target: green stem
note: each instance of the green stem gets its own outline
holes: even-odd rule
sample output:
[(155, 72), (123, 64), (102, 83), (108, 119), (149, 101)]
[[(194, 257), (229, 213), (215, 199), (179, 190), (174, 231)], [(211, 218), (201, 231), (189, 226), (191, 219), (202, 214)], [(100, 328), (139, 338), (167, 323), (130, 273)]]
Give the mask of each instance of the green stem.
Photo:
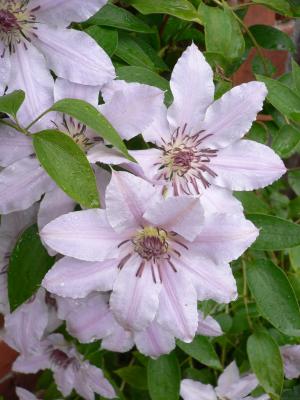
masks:
[(48, 113), (51, 111), (51, 108), (48, 109), (41, 114), (34, 120), (25, 128), (27, 131), (37, 122), (42, 118)]
[(2, 119), (0, 119), (0, 124), (2, 124), (12, 128), (19, 132), (28, 136), (31, 134), (28, 131), (27, 133), (27, 129), (24, 129), (22, 128), (18, 125), (16, 125), (12, 123), (6, 121)]
[(253, 325), (251, 319), (249, 315), (248, 300), (248, 295), (247, 282), (246, 269), (246, 265), (243, 259), (242, 261), (243, 279), (243, 299), (247, 315), (247, 319), (250, 329), (253, 330)]

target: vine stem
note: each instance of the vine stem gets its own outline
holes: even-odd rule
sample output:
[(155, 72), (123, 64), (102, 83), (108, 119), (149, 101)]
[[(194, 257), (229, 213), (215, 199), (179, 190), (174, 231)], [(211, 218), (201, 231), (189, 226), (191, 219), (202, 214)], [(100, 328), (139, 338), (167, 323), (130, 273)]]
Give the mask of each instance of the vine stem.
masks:
[(2, 119), (0, 119), (0, 124), (2, 124), (12, 128), (17, 131), (28, 136), (30, 136), (30, 133), (26, 130), (28, 129), (23, 129), (18, 125), (16, 125), (12, 123), (10, 123)]
[(245, 307), (247, 314), (247, 319), (250, 329), (253, 330), (253, 325), (251, 319), (249, 315), (248, 301), (248, 297), (247, 280), (246, 269), (246, 265), (244, 260), (242, 260), (243, 279), (243, 299)]
[(51, 108), (50, 108), (46, 110), (41, 114), (26, 127), (27, 132), (36, 122), (37, 122), (42, 118), (53, 109)]

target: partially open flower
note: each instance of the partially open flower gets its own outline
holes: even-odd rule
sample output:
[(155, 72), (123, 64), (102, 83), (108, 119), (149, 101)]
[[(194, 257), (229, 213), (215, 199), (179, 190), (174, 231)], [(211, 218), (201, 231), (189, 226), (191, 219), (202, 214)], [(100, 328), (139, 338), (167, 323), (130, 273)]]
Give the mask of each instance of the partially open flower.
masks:
[[(94, 400), (94, 393), (97, 393), (106, 398), (115, 398), (115, 392), (112, 386), (104, 377), (102, 370), (84, 360), (82, 355), (70, 344), (65, 341), (63, 336), (59, 334), (47, 334), (58, 327), (61, 322), (55, 315), (57, 323), (53, 324), (54, 320), (51, 316), (52, 312), (53, 302), (55, 305), (55, 298), (51, 301), (44, 289), (40, 289), (31, 299), (22, 305), (12, 313), (5, 317), (5, 334), (4, 339), (9, 345), (20, 353), (13, 365), (13, 371), (24, 373), (36, 373), (41, 370), (50, 369), (53, 371), (56, 384), (64, 396), (68, 396), (74, 388), (85, 400)], [(29, 394), (19, 390), (23, 397)]]

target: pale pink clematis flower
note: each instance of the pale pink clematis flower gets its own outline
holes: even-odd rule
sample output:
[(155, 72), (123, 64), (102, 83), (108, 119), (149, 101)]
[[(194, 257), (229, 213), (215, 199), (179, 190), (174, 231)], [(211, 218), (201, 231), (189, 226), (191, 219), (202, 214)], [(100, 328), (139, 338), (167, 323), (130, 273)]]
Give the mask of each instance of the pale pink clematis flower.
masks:
[(34, 205), (26, 210), (5, 215), (1, 217), (0, 234), (0, 313), (5, 315), (9, 313), (9, 305), (7, 287), (7, 272), (10, 255), (21, 234), (36, 221), (37, 209), (37, 205)]
[[(73, 210), (76, 203), (70, 198), (57, 186), (40, 165), (35, 155), (32, 143), (32, 139), (6, 126), (0, 126), (0, 136), (1, 140), (0, 153), (0, 166), (6, 167), (0, 172), (0, 214), (6, 214), (16, 211), (25, 209), (40, 199), (45, 192), (46, 194), (42, 201), (38, 219), (39, 229), (58, 216)], [(150, 125), (159, 106), (162, 95), (159, 89), (147, 85), (123, 82), (122, 90), (115, 90), (111, 98), (99, 106), (99, 110), (122, 136), (134, 136)], [(58, 129), (70, 136), (86, 153), (102, 140), (100, 136), (72, 118), (61, 114), (56, 114), (50, 126), (45, 122), (44, 128)], [(64, 98), (72, 98), (84, 100), (98, 108), (99, 88), (75, 84), (62, 79), (56, 79), (54, 91), (54, 100), (58, 101)], [(100, 173), (99, 168), (95, 166), (96, 177)], [(107, 85), (106, 90), (111, 86)]]
[(300, 375), (300, 345), (286, 345), (281, 347), (280, 346), (280, 350), (283, 361), (284, 367), (284, 373), (287, 379), (291, 379), (298, 378)]
[(54, 378), (58, 388), (64, 396), (70, 395), (73, 389), (86, 400), (95, 400), (94, 392), (106, 398), (112, 399), (116, 397), (115, 391), (110, 383), (104, 376), (102, 370), (84, 360), (82, 356), (74, 347), (67, 343), (62, 335), (58, 334), (51, 334), (37, 343), (34, 351), (30, 354), (21, 354), (13, 364), (13, 370), (18, 372), (27, 373), (37, 373), (39, 370), (50, 369), (54, 372)]
[(251, 245), (258, 235), (258, 229), (242, 215), (215, 214), (205, 219), (199, 199), (189, 196), (171, 197), (164, 200), (156, 188), (146, 181), (126, 172), (114, 172), (106, 191), (106, 209), (92, 209), (67, 214), (56, 219), (42, 229), (41, 237), (48, 246), (58, 252), (67, 256), (56, 263), (43, 279), (43, 286), (51, 292), (63, 297), (83, 298), (93, 291), (111, 291), (110, 306), (117, 320), (125, 329), (141, 331), (147, 328), (155, 319), (165, 329), (182, 340), (191, 341), (195, 335), (198, 323), (197, 300), (213, 299), (219, 302), (229, 302), (237, 297), (236, 284), (228, 262), (238, 257)]
[(80, 84), (101, 86), (115, 78), (114, 68), (109, 57), (94, 40), (85, 33), (72, 29), (65, 29), (72, 22), (79, 22), (88, 18), (106, 4), (107, 0), (90, 0), (83, 2), (79, 0), (0, 0), (0, 91), (3, 93), (7, 85), (9, 92), (19, 89), (25, 90), (26, 98), (20, 114), (22, 123), (28, 124), (45, 110), (50, 107), (53, 93), (53, 79), (49, 70), (53, 70), (56, 75)]
[(212, 385), (202, 384), (201, 382), (188, 379), (181, 380), (180, 393), (181, 397), (185, 400), (227, 400), (269, 400), (269, 395), (264, 395), (257, 397), (247, 396), (260, 384), (254, 374), (247, 374), (243, 376), (240, 376), (238, 368), (234, 360), (232, 363), (228, 365), (218, 379), (218, 383), (215, 389)]
[(9, 345), (20, 353), (13, 365), (13, 370), (17, 372), (28, 373), (35, 373), (41, 370), (50, 369), (54, 372), (54, 379), (59, 389), (64, 396), (68, 396), (71, 392), (73, 388), (85, 399), (90, 400), (94, 400), (94, 392), (99, 394), (107, 398), (115, 398), (115, 391), (109, 382), (105, 379), (101, 370), (83, 359), (82, 355), (78, 353), (74, 347), (65, 341), (63, 336), (59, 334), (55, 334), (47, 335), (48, 332), (57, 328), (61, 321), (56, 317), (57, 325), (53, 324), (53, 319), (51, 316), (51, 308), (55, 303), (55, 299), (49, 298), (44, 289), (40, 289), (34, 297), (25, 303), (12, 313), (5, 317), (5, 334), (4, 339)]
[[(242, 210), (238, 201), (231, 196), (230, 191), (238, 191), (258, 189), (270, 184), (281, 177), (286, 171), (284, 164), (271, 148), (253, 141), (242, 139), (249, 130), (258, 113), (262, 108), (267, 91), (263, 82), (250, 82), (233, 88), (219, 99), (214, 101), (213, 71), (198, 48), (193, 43), (184, 52), (175, 66), (171, 77), (170, 84), (174, 99), (172, 105), (167, 109), (163, 102), (151, 126), (143, 132), (144, 139), (155, 144), (155, 148), (130, 152), (138, 162), (139, 168), (135, 165), (130, 166), (131, 170), (168, 189), (169, 194), (174, 195), (184, 194), (197, 196), (201, 195), (204, 208), (210, 211), (225, 212), (230, 208), (234, 213)], [(127, 162), (108, 149), (103, 148), (98, 152), (94, 148), (94, 159), (104, 162), (117, 164)]]
[[(109, 294), (97, 292), (93, 292), (85, 298), (81, 299), (75, 299), (56, 297), (59, 318), (65, 320), (68, 332), (82, 343), (88, 343), (102, 339), (101, 347), (105, 349), (116, 352), (124, 352), (129, 351), (135, 344), (141, 353), (151, 357), (156, 358), (163, 354), (171, 352), (175, 347), (175, 338), (171, 333), (161, 327), (159, 323), (155, 321), (150, 324), (145, 330), (136, 332), (124, 329), (117, 321), (109, 307)], [(219, 324), (212, 317), (208, 316), (205, 319), (203, 315), (199, 310), (198, 315), (198, 323), (197, 334), (209, 336), (219, 336), (223, 334)]]

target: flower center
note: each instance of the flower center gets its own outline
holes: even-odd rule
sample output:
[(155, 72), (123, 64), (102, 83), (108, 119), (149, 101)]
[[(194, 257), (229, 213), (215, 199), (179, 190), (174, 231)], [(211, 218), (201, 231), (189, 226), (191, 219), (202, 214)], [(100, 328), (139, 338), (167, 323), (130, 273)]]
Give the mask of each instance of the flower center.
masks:
[(141, 257), (141, 260), (136, 272), (136, 277), (142, 277), (145, 268), (151, 268), (152, 278), (155, 283), (159, 281), (162, 282), (162, 269), (167, 267), (172, 269), (174, 272), (178, 272), (174, 263), (176, 259), (180, 258), (182, 249), (188, 250), (188, 247), (183, 239), (174, 232), (168, 232), (161, 228), (150, 226), (146, 226), (136, 232), (136, 234), (131, 238), (119, 243), (118, 248), (124, 247), (124, 251), (118, 265), (118, 269), (122, 269), (135, 253)]
[(6, 48), (8, 48), (10, 53), (14, 52), (16, 44), (24, 43), (26, 48), (25, 41), (30, 42), (29, 33), (35, 33), (32, 31), (37, 29), (36, 25), (36, 17), (33, 13), (41, 7), (37, 7), (34, 9), (28, 10), (28, 0), (19, 1), (13, 0), (0, 0), (0, 41), (4, 43), (5, 48), (1, 57), (4, 56)]
[(183, 143), (177, 146), (165, 151), (164, 157), (166, 165), (171, 169), (171, 173), (176, 174), (180, 176), (184, 176), (185, 174), (189, 172), (192, 167), (194, 161), (196, 161), (196, 148), (188, 147)]
[(208, 166), (212, 158), (217, 156), (217, 150), (203, 147), (203, 142), (212, 134), (207, 134), (202, 130), (192, 135), (186, 133), (187, 124), (182, 129), (178, 128), (173, 132), (170, 142), (164, 144), (161, 149), (163, 152), (161, 159), (159, 171), (157, 178), (159, 180), (171, 181), (173, 187), (174, 195), (178, 195), (182, 193), (187, 194), (200, 194), (200, 186), (206, 188), (210, 186), (207, 176), (216, 177), (216, 173)]
[(57, 366), (61, 368), (65, 369), (72, 363), (73, 359), (74, 358), (70, 358), (66, 353), (59, 349), (53, 349), (51, 352), (50, 356), (50, 360)]
[(14, 29), (18, 28), (18, 22), (16, 17), (15, 16), (15, 15), (8, 11), (2, 10), (0, 10), (0, 27), (1, 31), (6, 32), (6, 33), (11, 31)]
[(153, 227), (146, 227), (138, 232), (135, 236), (132, 241), (134, 246), (134, 251), (138, 253), (142, 258), (148, 261), (152, 260), (156, 260), (160, 258), (165, 255), (168, 251), (167, 233), (165, 230)]

